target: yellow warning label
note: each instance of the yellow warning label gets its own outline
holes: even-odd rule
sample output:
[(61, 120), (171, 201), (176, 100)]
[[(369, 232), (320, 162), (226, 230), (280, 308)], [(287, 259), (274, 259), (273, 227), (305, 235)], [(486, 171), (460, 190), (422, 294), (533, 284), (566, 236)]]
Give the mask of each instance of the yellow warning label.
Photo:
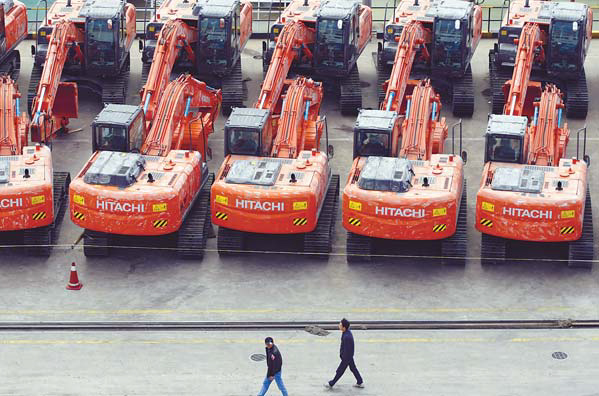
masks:
[(563, 219), (570, 218), (574, 218), (575, 216), (575, 210), (564, 210), (566, 211), (561, 211), (561, 218)]
[(293, 210), (304, 210), (308, 208), (308, 204), (307, 201), (302, 201), (298, 202), (294, 202), (293, 205)]
[(77, 194), (76, 193), (73, 197), (73, 201), (78, 204), (81, 205), (85, 205), (84, 197)]
[(41, 204), (45, 202), (45, 196), (43, 195), (39, 195), (41, 196), (33, 196), (31, 199), (31, 204), (34, 205)]
[(224, 205), (228, 205), (228, 197), (219, 195), (216, 195), (215, 198), (215, 202)]
[(362, 204), (359, 202), (354, 201), (350, 200), (349, 203), (349, 208), (353, 210), (361, 211), (362, 209)]
[(436, 208), (438, 209), (433, 209), (433, 215), (434, 217), (447, 215), (447, 208)]
[(157, 204), (153, 204), (153, 212), (163, 212), (167, 211), (167, 203), (161, 203)]
[(484, 210), (490, 212), (494, 212), (494, 204), (483, 201), (482, 204), (482, 210)]

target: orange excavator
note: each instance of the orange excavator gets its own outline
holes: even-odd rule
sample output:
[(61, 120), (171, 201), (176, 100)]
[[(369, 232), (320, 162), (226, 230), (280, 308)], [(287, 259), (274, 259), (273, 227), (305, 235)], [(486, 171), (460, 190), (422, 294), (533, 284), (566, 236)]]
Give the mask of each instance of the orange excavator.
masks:
[(101, 97), (103, 103), (125, 103), (129, 73), (129, 50), (135, 37), (135, 7), (124, 0), (106, 0), (102, 2), (91, 0), (56, 0), (48, 11), (42, 25), (38, 30), (36, 46), (32, 46), (32, 52), (35, 56), (28, 93), (28, 106), (32, 116), (32, 140), (42, 140), (50, 138), (59, 130), (67, 126), (69, 118), (76, 118), (78, 114), (77, 98), (78, 94), (78, 86), (87, 88)]
[[(594, 252), (591, 198), (588, 183), (587, 170), (590, 159), (583, 150), (583, 160), (578, 157), (565, 158), (570, 133), (567, 123), (561, 123), (565, 105), (560, 91), (554, 84), (548, 84), (543, 88), (541, 82), (531, 81), (532, 67), (546, 56), (545, 47), (550, 37), (545, 29), (537, 22), (526, 22), (518, 39), (512, 79), (504, 83), (505, 102), (503, 114), (490, 116), (486, 132), (485, 164), (476, 203), (476, 228), (482, 233), (481, 254), (483, 264), (503, 263), (509, 256), (510, 246), (518, 242), (538, 242), (567, 248), (569, 266), (591, 267)], [(586, 128), (583, 128), (585, 143), (586, 148)]]
[(0, 74), (9, 74), (14, 82), (18, 79), (21, 65), (20, 56), (17, 46), (27, 37), (28, 31), (28, 22), (26, 6), (21, 2), (17, 0), (4, 0), (0, 9)]
[(347, 258), (348, 262), (367, 261), (377, 252), (375, 241), (391, 240), (428, 241), (435, 248), (439, 248), (444, 262), (464, 265), (467, 246), (467, 198), (463, 168), (465, 155), (445, 154), (444, 147), (448, 132), (445, 118), (440, 116), (441, 106), (439, 95), (435, 93), (429, 80), (418, 81), (409, 79), (415, 59), (430, 56), (423, 44), (429, 41), (431, 32), (421, 21), (413, 21), (405, 25), (399, 38), (395, 61), (391, 76), (386, 85), (386, 95), (379, 110), (361, 110), (354, 128), (354, 161), (343, 192), (342, 205), (343, 227), (348, 231), (347, 244)]
[[(289, 67), (303, 75), (309, 74), (316, 79), (325, 82), (325, 86), (332, 87), (334, 91), (339, 92), (339, 102), (342, 114), (355, 114), (362, 105), (362, 97), (357, 60), (371, 38), (372, 26), (372, 10), (357, 0), (292, 0), (270, 29), (268, 42), (263, 42), (263, 72), (267, 73), (275, 56), (283, 56)], [(285, 73), (282, 78), (287, 78)], [(266, 87), (267, 80), (263, 83)]]
[[(269, 107), (261, 107), (262, 100), (254, 108), (234, 109), (225, 126), (225, 160), (218, 173), (211, 192), (212, 222), (219, 226), (217, 244), (219, 254), (223, 255), (258, 249), (249, 245), (248, 235), (252, 234), (271, 235), (276, 234), (295, 235), (301, 239), (302, 251), (320, 258), (327, 258), (331, 250), (331, 242), (339, 191), (339, 175), (332, 175), (329, 163), (329, 155), (319, 150), (326, 123), (319, 115), (323, 94), (322, 84), (299, 76), (294, 80), (281, 80), (282, 93), (273, 97), (277, 101), (269, 101), (270, 95), (263, 88), (260, 98), (264, 98)], [(276, 133), (273, 141), (271, 129), (276, 124)]]
[(379, 102), (385, 97), (386, 91), (383, 86), (395, 65), (396, 53), (400, 48), (397, 41), (408, 24), (418, 21), (428, 32), (424, 40), (420, 45), (424, 46), (429, 56), (417, 58), (411, 70), (413, 79), (430, 79), (435, 90), (445, 93), (450, 100), (454, 116), (472, 116), (474, 109), (474, 87), (472, 77), (471, 61), (482, 35), (482, 8), (477, 1), (451, 0), (401, 0), (388, 21), (385, 13), (386, 23), (382, 41), (378, 46), (377, 61)]
[(84, 229), (84, 252), (86, 256), (107, 256), (113, 236), (161, 236), (176, 233), (178, 255), (183, 258), (202, 258), (210, 227), (210, 189), (214, 176), (209, 174), (206, 162), (207, 136), (213, 132), (221, 101), (221, 91), (213, 89), (188, 75), (183, 75), (168, 85), (158, 106), (151, 127), (147, 130), (142, 107), (112, 104), (105, 107), (92, 124), (94, 154), (70, 185), (70, 210), (72, 222)]
[(163, 92), (170, 79), (173, 68), (180, 72), (188, 72), (212, 86), (221, 87), (223, 96), (222, 103), (223, 112), (228, 114), (232, 107), (239, 107), (243, 105), (244, 91), (241, 64), (241, 54), (252, 32), (252, 16), (253, 6), (249, 0), (167, 0), (162, 3), (147, 26), (144, 41), (140, 41), (142, 51), (142, 99), (147, 118), (151, 118), (153, 112), (160, 100), (156, 93)]
[(584, 65), (592, 37), (593, 14), (591, 7), (583, 3), (539, 0), (511, 0), (502, 21), (498, 36), (498, 41), (489, 52), (489, 63), (492, 100), (492, 113), (501, 115), (506, 101), (504, 86), (505, 81), (511, 78), (517, 54), (518, 40), (527, 24), (536, 23), (544, 36), (542, 46), (543, 56), (535, 57), (532, 69), (532, 79), (539, 82), (556, 85), (564, 95), (565, 109), (567, 118), (585, 118), (587, 114), (589, 97)]
[(70, 181), (70, 173), (53, 171), (50, 147), (42, 144), (28, 145), (29, 119), (26, 112), (20, 112), (20, 94), (16, 84), (9, 76), (3, 75), (0, 78), (0, 122), (2, 126), (0, 134), (0, 238), (4, 244), (9, 231), (18, 233), (29, 254), (44, 256), (50, 255), (56, 224), (62, 219), (67, 202), (67, 192)]

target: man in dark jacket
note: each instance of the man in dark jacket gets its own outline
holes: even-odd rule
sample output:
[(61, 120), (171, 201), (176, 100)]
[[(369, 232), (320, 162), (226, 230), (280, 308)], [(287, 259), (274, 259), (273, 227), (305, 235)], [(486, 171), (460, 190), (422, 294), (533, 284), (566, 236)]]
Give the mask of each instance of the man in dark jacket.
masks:
[(341, 361), (336, 371), (335, 377), (324, 385), (328, 389), (332, 388), (344, 373), (348, 366), (355, 377), (357, 382), (353, 387), (364, 388), (363, 380), (356, 366), (353, 358), (354, 354), (354, 341), (353, 336), (350, 330), (350, 323), (347, 319), (343, 318), (339, 324), (339, 328), (342, 333), (340, 351), (340, 357)]
[(281, 376), (282, 364), (282, 357), (280, 352), (274, 342), (272, 337), (265, 338), (266, 354), (267, 372), (262, 388), (257, 396), (264, 396), (268, 390), (270, 385), (274, 379), (276, 381), (277, 385), (283, 396), (288, 396), (288, 394)]

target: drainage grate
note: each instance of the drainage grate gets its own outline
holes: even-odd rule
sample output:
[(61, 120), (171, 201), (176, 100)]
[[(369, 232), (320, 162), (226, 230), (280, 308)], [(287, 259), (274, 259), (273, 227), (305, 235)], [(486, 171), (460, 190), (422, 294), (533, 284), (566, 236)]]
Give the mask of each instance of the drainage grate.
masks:
[(562, 352), (554, 352), (552, 355), (553, 358), (555, 359), (562, 360), (567, 358), (569, 356), (566, 353)]
[(264, 354), (257, 353), (255, 354), (250, 355), (250, 360), (255, 361), (253, 362), (258, 362), (263, 361), (266, 359), (266, 355)]

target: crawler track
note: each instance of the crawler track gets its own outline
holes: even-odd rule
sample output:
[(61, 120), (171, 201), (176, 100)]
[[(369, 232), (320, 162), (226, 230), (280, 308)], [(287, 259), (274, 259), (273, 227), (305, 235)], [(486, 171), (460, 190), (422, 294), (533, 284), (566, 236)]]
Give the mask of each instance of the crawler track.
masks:
[(582, 237), (579, 240), (569, 243), (569, 260), (568, 265), (571, 267), (588, 268), (592, 268), (593, 264), (594, 249), (593, 232), (593, 223), (591, 199), (590, 189), (587, 185), (585, 207), (583, 221)]
[(468, 230), (468, 223), (467, 192), (467, 181), (464, 177), (462, 196), (460, 202), (460, 206), (454, 235), (441, 241), (441, 255), (443, 264), (464, 266), (466, 263), (468, 240), (467, 234)]
[(316, 227), (312, 232), (306, 233), (304, 235), (303, 251), (314, 257), (321, 259), (329, 259), (329, 254), (332, 250), (332, 240), (336, 217), (338, 204), (340, 183), (339, 175), (333, 175), (331, 179), (319, 217)]
[(352, 69), (347, 77), (339, 80), (340, 92), (340, 105), (341, 113), (345, 115), (356, 115), (362, 107), (362, 93), (358, 68), (357, 63), (356, 66)]
[(188, 214), (179, 230), (177, 238), (177, 254), (179, 258), (188, 259), (200, 259), (204, 257), (204, 252), (211, 227), (210, 216), (210, 189), (214, 181), (214, 174), (210, 174)]
[(578, 80), (570, 81), (565, 82), (566, 100), (566, 117), (571, 118), (582, 119), (586, 118), (588, 111), (589, 97), (586, 76), (584, 68)]
[(128, 55), (123, 68), (118, 76), (111, 78), (106, 78), (101, 80), (102, 88), (102, 103), (125, 104), (126, 102), (130, 70), (130, 55)]
[(222, 77), (222, 115), (229, 115), (233, 107), (243, 107), (243, 103), (245, 95), (244, 92), (241, 58), (240, 58), (232, 70), (230, 75)]
[(474, 87), (471, 66), (469, 65), (463, 77), (454, 79), (452, 86), (452, 107), (453, 115), (457, 117), (472, 117), (474, 110)]

